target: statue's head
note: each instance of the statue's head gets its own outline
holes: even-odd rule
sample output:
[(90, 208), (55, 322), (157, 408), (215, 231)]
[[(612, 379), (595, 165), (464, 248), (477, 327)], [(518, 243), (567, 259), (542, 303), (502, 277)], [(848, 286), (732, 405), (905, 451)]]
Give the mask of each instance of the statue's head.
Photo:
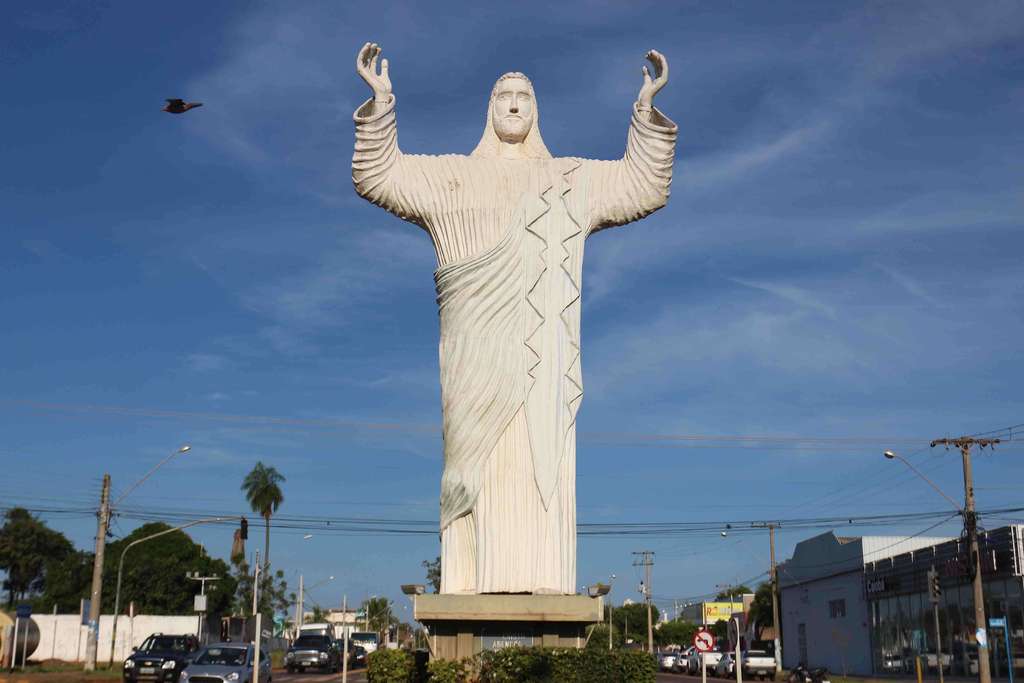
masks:
[(526, 158), (551, 158), (539, 132), (537, 107), (532, 84), (524, 74), (517, 72), (510, 72), (501, 76), (494, 85), (489, 102), (487, 123), (481, 140), (472, 155), (492, 157), (499, 155), (500, 143), (523, 145)]
[(499, 139), (508, 144), (518, 144), (524, 141), (532, 126), (534, 117), (533, 87), (531, 83), (523, 74), (510, 73), (501, 77), (494, 86), (491, 101), (491, 123)]

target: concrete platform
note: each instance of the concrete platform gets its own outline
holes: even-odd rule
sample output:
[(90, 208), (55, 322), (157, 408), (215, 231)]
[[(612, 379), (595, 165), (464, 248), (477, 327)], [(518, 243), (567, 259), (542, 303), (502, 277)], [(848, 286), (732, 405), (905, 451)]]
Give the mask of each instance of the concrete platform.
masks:
[(428, 627), (432, 656), (444, 659), (459, 659), (472, 656), (480, 652), (514, 645), (556, 647), (584, 647), (587, 626), (603, 620), (603, 598), (574, 595), (534, 595), (500, 594), (470, 595), (425, 594), (414, 596), (414, 618)]

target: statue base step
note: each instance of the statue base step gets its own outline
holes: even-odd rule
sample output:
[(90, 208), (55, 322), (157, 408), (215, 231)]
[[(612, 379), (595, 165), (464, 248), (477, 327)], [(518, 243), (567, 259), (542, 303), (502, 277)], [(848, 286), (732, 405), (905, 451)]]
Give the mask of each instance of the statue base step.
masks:
[(414, 618), (426, 627), (429, 635), (431, 656), (442, 659), (459, 659), (472, 656), (481, 652), (511, 646), (533, 646), (582, 648), (586, 643), (587, 627), (602, 620), (603, 598), (578, 595), (485, 594), (479, 595), (447, 594), (424, 594), (413, 596)]

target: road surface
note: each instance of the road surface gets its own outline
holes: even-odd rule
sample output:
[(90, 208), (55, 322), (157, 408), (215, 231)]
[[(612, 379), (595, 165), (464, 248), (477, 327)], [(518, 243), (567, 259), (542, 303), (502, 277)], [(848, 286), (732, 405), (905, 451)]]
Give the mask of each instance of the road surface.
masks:
[[(342, 679), (342, 674), (329, 674), (313, 672), (290, 674), (284, 671), (273, 671), (273, 683), (339, 683)], [(367, 683), (366, 669), (364, 668), (348, 672), (348, 683)]]

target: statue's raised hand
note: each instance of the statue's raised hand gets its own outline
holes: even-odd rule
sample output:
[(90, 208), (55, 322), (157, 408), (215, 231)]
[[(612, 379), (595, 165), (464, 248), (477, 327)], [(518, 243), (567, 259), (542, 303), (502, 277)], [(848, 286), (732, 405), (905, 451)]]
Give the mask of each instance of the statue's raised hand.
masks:
[(377, 61), (382, 49), (375, 43), (368, 42), (362, 47), (357, 56), (356, 63), (356, 71), (372, 90), (375, 102), (382, 103), (389, 101), (392, 90), (392, 86), (388, 73), (388, 59), (381, 60), (379, 74), (377, 68)]
[(667, 60), (661, 53), (652, 49), (645, 55), (655, 70), (653, 79), (646, 64), (642, 69), (643, 81), (638, 97), (639, 108), (649, 110), (652, 106), (653, 98), (667, 82), (669, 70)]

